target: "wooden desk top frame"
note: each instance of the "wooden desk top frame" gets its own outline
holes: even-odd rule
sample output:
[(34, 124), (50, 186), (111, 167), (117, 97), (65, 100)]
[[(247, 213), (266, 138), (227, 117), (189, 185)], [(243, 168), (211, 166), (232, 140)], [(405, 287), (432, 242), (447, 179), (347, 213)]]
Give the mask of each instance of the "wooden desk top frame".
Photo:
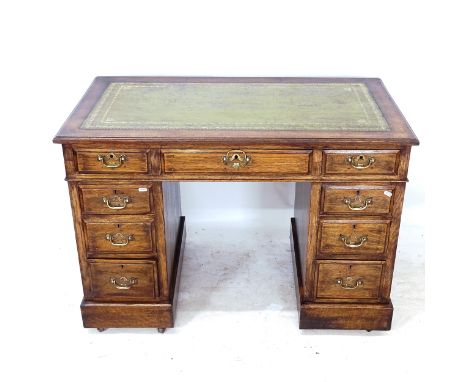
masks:
[[(76, 143), (92, 139), (98, 141), (145, 143), (156, 142), (162, 145), (173, 143), (210, 143), (228, 139), (234, 143), (287, 144), (294, 145), (299, 143), (308, 145), (317, 144), (325, 145), (335, 143), (344, 138), (348, 144), (364, 143), (386, 144), (417, 145), (418, 141), (404, 117), (385, 88), (381, 80), (377, 78), (297, 78), (203, 77), (97, 77), (54, 139), (54, 143)], [(345, 84), (360, 83), (365, 84), (382, 113), (390, 128), (388, 131), (345, 131), (317, 131), (286, 130), (282, 131), (254, 130), (228, 130), (204, 129), (202, 134), (196, 129), (185, 130), (181, 129), (127, 129), (123, 130), (107, 129), (80, 129), (83, 123), (109, 85), (116, 82), (123, 83), (236, 83), (253, 84), (257, 83), (270, 84), (315, 84), (340, 83)]]

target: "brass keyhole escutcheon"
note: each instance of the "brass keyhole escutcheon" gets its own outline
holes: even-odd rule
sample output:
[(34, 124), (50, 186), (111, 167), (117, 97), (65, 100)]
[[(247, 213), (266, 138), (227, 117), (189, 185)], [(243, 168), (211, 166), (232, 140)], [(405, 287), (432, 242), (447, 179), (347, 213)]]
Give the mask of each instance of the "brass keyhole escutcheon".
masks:
[(246, 154), (244, 151), (240, 150), (230, 150), (222, 157), (223, 163), (227, 166), (228, 166), (234, 169), (238, 169), (242, 167), (244, 167), (248, 165), (252, 162), (252, 160), (251, 156)]

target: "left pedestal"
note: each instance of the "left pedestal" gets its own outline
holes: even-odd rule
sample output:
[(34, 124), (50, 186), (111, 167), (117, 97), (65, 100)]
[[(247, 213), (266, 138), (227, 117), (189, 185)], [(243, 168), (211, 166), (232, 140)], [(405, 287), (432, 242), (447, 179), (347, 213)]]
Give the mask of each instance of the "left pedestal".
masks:
[[(185, 218), (181, 215), (179, 182), (157, 182), (146, 179), (140, 179), (124, 174), (118, 177), (101, 174), (79, 174), (68, 178), (70, 197), (72, 207), (84, 296), (81, 307), (84, 328), (153, 327), (162, 329), (174, 327), (179, 276), (181, 268), (185, 239)], [(116, 171), (109, 174), (120, 174)]]
[(185, 218), (181, 217), (179, 226), (172, 270), (169, 299), (166, 303), (162, 302), (148, 303), (124, 303), (96, 302), (83, 300), (81, 307), (84, 328), (119, 328), (142, 327), (169, 328), (174, 327), (180, 271), (182, 263), (185, 240)]

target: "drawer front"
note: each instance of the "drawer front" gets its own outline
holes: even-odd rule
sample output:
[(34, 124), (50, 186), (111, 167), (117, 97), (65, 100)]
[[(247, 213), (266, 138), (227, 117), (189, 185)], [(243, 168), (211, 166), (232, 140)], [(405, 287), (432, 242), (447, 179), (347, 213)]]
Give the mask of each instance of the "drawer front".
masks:
[(80, 188), (83, 212), (90, 214), (143, 214), (151, 212), (150, 194), (152, 190), (150, 185), (118, 186), (111, 186), (81, 185)]
[(149, 222), (142, 222), (138, 223), (132, 222), (109, 223), (93, 222), (85, 222), (85, 226), (87, 238), (88, 250), (91, 257), (97, 257), (104, 254), (108, 257), (113, 255), (125, 254), (126, 257), (131, 257), (127, 254), (150, 253), (153, 251), (153, 223)]
[(399, 160), (399, 150), (324, 150), (324, 157), (325, 162), (324, 171), (324, 175), (345, 175), (356, 176), (379, 175), (397, 175)]
[(145, 299), (153, 299), (159, 295), (158, 290), (156, 264), (154, 261), (111, 262), (113, 261), (92, 261), (88, 262), (91, 282), (91, 298), (96, 299), (124, 300)]
[(330, 255), (383, 255), (385, 252), (387, 236), (389, 229), (389, 222), (380, 220), (376, 221), (349, 220), (343, 221), (331, 221), (325, 220), (320, 223), (320, 250), (321, 254)]
[(243, 174), (309, 174), (309, 159), (311, 151), (307, 150), (245, 150), (247, 151), (235, 150), (228, 151), (222, 150), (162, 150), (164, 172), (168, 174), (173, 174), (218, 173)]
[(321, 210), (323, 214), (347, 214), (362, 215), (385, 214), (389, 214), (391, 211), (393, 200), (394, 186), (344, 186), (328, 185), (323, 187), (322, 204)]
[(107, 149), (102, 150), (94, 150), (90, 151), (84, 150), (80, 151), (76, 151), (77, 170), (82, 173), (148, 173), (148, 151), (111, 151)]
[(324, 299), (372, 299), (377, 300), (380, 296), (380, 289), (382, 274), (384, 263), (380, 262), (317, 262), (317, 286), (316, 297)]

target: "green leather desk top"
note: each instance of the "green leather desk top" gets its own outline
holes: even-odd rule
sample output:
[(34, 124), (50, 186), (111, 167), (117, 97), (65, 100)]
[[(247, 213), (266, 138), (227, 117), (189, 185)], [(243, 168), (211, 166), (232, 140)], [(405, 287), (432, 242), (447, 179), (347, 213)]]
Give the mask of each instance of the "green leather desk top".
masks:
[(235, 129), (282, 130), (343, 130), (366, 131), (384, 131), (390, 129), (365, 84), (361, 83), (192, 83), (150, 83), (112, 82), (107, 88), (81, 127), (85, 129)]
[(309, 148), (311, 144), (331, 145), (336, 143), (357, 144), (375, 143), (383, 145), (418, 144), (417, 138), (380, 80), (375, 78), (280, 78), (181, 77), (97, 77), (55, 137), (54, 143), (74, 143), (96, 141), (113, 143), (122, 142), (164, 144), (188, 143), (195, 146), (207, 142), (229, 145), (252, 143), (279, 145), (302, 145)]

